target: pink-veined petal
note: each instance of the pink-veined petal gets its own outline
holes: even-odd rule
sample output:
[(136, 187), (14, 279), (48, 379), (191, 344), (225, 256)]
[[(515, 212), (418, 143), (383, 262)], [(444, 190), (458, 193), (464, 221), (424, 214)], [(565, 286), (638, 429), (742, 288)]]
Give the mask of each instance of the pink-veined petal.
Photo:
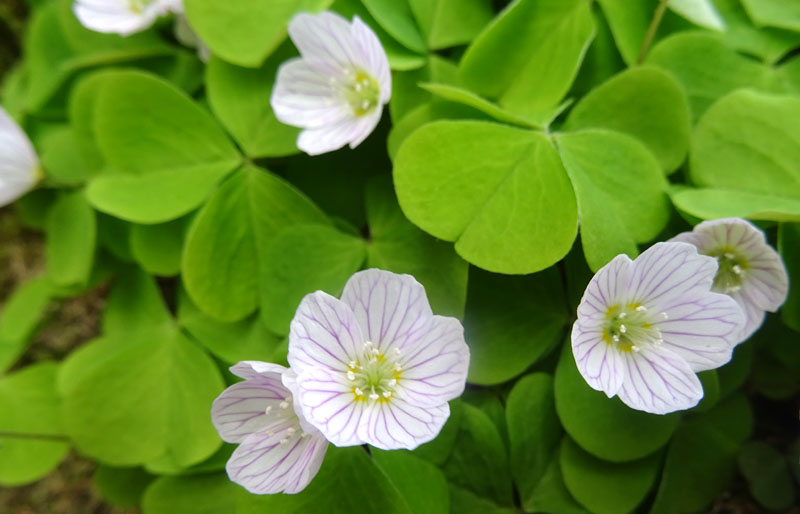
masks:
[(303, 434), (296, 425), (287, 423), (273, 431), (263, 431), (252, 434), (235, 450), (227, 464), (226, 469), (231, 480), (245, 487), (249, 492), (257, 494), (272, 494), (282, 492), (292, 494), (303, 490), (319, 470), (327, 448), (327, 441), (320, 435)]
[(664, 347), (686, 361), (695, 372), (721, 367), (730, 360), (733, 348), (741, 341), (741, 332), (745, 319), (741, 308), (734, 299), (724, 294), (706, 292), (675, 299), (670, 305), (663, 307), (668, 314), (668, 318), (656, 324), (661, 333)]
[(584, 326), (595, 325), (605, 319), (610, 307), (629, 302), (628, 293), (632, 267), (632, 260), (627, 256), (623, 254), (617, 256), (594, 275), (587, 287), (578, 308), (578, 318)]
[(718, 266), (714, 258), (698, 254), (696, 247), (690, 244), (679, 242), (657, 243), (645, 251), (634, 261), (631, 282), (631, 299), (645, 305), (651, 311), (663, 311), (677, 299), (688, 296), (695, 296), (704, 292), (710, 291)]
[(573, 354), (578, 370), (592, 389), (604, 392), (609, 397), (614, 396), (619, 389), (624, 378), (623, 360), (620, 352), (614, 344), (610, 344), (603, 340), (603, 327), (585, 328), (581, 326), (580, 321), (576, 321), (573, 326), (571, 337)]
[(358, 358), (358, 350), (362, 347), (365, 340), (358, 322), (351, 309), (343, 302), (321, 291), (309, 294), (301, 301), (290, 327), (288, 361), (293, 370), (299, 375), (309, 368), (318, 367), (346, 372), (349, 363)]
[(739, 338), (740, 342), (747, 340), (759, 329), (763, 322), (766, 314), (764, 309), (759, 308), (750, 296), (748, 289), (743, 288), (740, 290), (729, 293), (730, 297), (735, 300), (744, 313), (745, 317), (745, 322), (740, 333)]
[(331, 11), (324, 11), (317, 14), (300, 13), (294, 16), (289, 24), (288, 31), (292, 41), (298, 49), (303, 57), (316, 65), (325, 66), (332, 71), (359, 65), (362, 61), (361, 56), (362, 52), (352, 36), (350, 23), (343, 17)]
[(401, 275), (378, 269), (369, 269), (355, 274), (347, 281), (342, 296), (342, 301), (352, 309), (366, 339), (374, 343), (383, 353), (390, 347), (398, 347), (404, 354), (407, 347), (413, 348), (414, 342), (418, 340), (422, 331), (426, 329), (433, 315), (423, 286), (410, 275)]
[(686, 361), (677, 355), (662, 347), (657, 349), (645, 348), (637, 352), (621, 352), (625, 377), (617, 394), (622, 401), (631, 408), (655, 414), (663, 414), (688, 409), (696, 405), (703, 396), (703, 391), (701, 383)]
[(384, 450), (401, 449), (407, 449), (412, 450), (436, 437), (449, 416), (449, 405), (445, 403), (439, 406), (422, 408), (411, 404), (399, 398), (393, 398), (388, 402), (377, 402), (370, 405), (365, 409), (358, 433), (359, 438), (366, 443)]
[(365, 405), (365, 400), (356, 400), (352, 386), (345, 382), (344, 374), (321, 368), (312, 368), (296, 376), (297, 393), (296, 398), (302, 409), (303, 417), (316, 428), (332, 443), (337, 446), (350, 446), (363, 444), (358, 435), (358, 428)]
[(402, 373), (396, 392), (399, 397), (414, 405), (427, 406), (438, 406), (461, 395), (464, 389), (469, 365), (469, 349), (464, 339), (463, 327), (457, 319), (449, 317), (433, 316), (426, 330), (418, 332), (417, 339), (407, 341), (398, 360), (402, 367)]

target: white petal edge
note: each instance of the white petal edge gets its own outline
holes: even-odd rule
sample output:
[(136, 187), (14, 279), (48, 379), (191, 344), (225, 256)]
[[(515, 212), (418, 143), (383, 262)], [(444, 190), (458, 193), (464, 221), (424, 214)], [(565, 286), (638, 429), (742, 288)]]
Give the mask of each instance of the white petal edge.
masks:
[(288, 361), (295, 373), (302, 375), (306, 370), (319, 367), (345, 373), (350, 362), (358, 359), (359, 352), (365, 341), (359, 324), (354, 314), (347, 304), (321, 291), (306, 295), (302, 300), (290, 325)]
[(577, 310), (578, 319), (584, 327), (596, 326), (604, 321), (609, 308), (615, 305), (624, 304), (630, 301), (628, 291), (630, 284), (633, 262), (627, 255), (621, 254), (600, 269), (591, 279), (585, 291)]
[(331, 70), (335, 66), (341, 69), (362, 64), (361, 50), (351, 34), (351, 24), (343, 17), (331, 11), (324, 11), (317, 14), (301, 13), (295, 15), (291, 20), (288, 27), (288, 32), (293, 42), (300, 52), (302, 56), (315, 64), (331, 66)]
[(4, 109), (0, 106), (0, 146), (3, 150), (0, 156), (0, 207), (7, 205), (22, 196), (36, 184), (39, 162), (32, 144), (26, 134)]
[(358, 118), (354, 116), (344, 119), (334, 124), (303, 130), (299, 135), (297, 141), (297, 148), (311, 156), (318, 155), (340, 149), (347, 145), (354, 148), (369, 136), (380, 120), (380, 110)]
[(688, 363), (675, 354), (663, 348), (655, 349), (645, 348), (638, 352), (621, 352), (625, 377), (617, 394), (624, 403), (634, 409), (655, 414), (665, 414), (694, 407), (704, 395), (702, 385)]
[(324, 458), (328, 443), (321, 435), (304, 435), (289, 424), (270, 434), (264, 431), (255, 433), (246, 438), (233, 453), (226, 466), (226, 470), (231, 480), (241, 485), (250, 492), (256, 494), (273, 494), (281, 492), (292, 494), (302, 491), (317, 473)]
[(398, 359), (403, 371), (396, 390), (397, 397), (413, 405), (437, 407), (461, 395), (464, 390), (469, 366), (470, 352), (464, 338), (463, 325), (456, 319), (451, 317), (433, 316), (430, 320), (428, 327), (420, 333), (417, 340), (407, 342)]
[(170, 5), (162, 0), (156, 0), (145, 8), (142, 13), (135, 13), (130, 9), (128, 0), (77, 0), (73, 5), (73, 12), (82, 25), (90, 30), (103, 33), (114, 33), (126, 36), (143, 31), (152, 26), (156, 19), (169, 11)]
[(436, 407), (420, 407), (412, 405), (398, 398), (394, 398), (389, 402), (385, 403), (377, 402), (370, 405), (365, 409), (358, 433), (359, 438), (366, 443), (383, 450), (403, 449), (412, 450), (423, 444), (432, 440), (437, 436), (449, 416), (449, 405), (445, 403)]
[(318, 430), (333, 444), (337, 446), (349, 446), (360, 445), (364, 443), (358, 436), (358, 429), (366, 401), (357, 401), (350, 385), (344, 381), (346, 375), (321, 368), (313, 368), (300, 373), (296, 378), (296, 399), (302, 410), (303, 417)]
[(377, 269), (369, 269), (355, 273), (345, 285), (342, 295), (342, 301), (349, 306), (358, 322), (366, 339), (375, 344), (381, 351), (386, 352), (390, 346), (398, 348), (405, 354), (407, 348), (413, 348), (414, 344), (427, 327), (433, 315), (423, 286), (411, 275), (393, 273)]
[(577, 368), (589, 386), (596, 390), (604, 392), (609, 398), (616, 395), (624, 379), (623, 359), (620, 352), (613, 344), (609, 344), (602, 339), (603, 327), (583, 328), (577, 320), (573, 326), (571, 335), (572, 349)]

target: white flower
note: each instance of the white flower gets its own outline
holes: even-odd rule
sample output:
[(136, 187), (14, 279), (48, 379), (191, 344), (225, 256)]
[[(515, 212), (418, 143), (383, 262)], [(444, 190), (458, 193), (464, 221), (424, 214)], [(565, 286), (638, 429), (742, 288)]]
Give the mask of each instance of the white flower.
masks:
[(370, 134), (379, 122), (383, 107), (391, 98), (391, 77), (387, 56), (374, 32), (356, 15), (351, 23), (337, 14), (327, 11), (315, 15), (304, 13), (296, 15), (289, 24), (289, 35), (303, 57), (287, 61), (279, 68), (275, 86), (272, 93), (271, 104), (277, 118), (283, 123), (305, 129), (298, 136), (297, 147), (311, 156), (339, 149), (347, 144), (353, 149)]
[(703, 397), (703, 389), (695, 372), (716, 368), (729, 361), (744, 322), (744, 313), (730, 296), (710, 291), (718, 267), (714, 259), (698, 254), (694, 246), (684, 243), (657, 243), (632, 262), (626, 255), (619, 255), (597, 272), (588, 285), (578, 309), (578, 318), (572, 329), (572, 349), (578, 369), (589, 385), (611, 397), (615, 395), (632, 408), (652, 413), (661, 414), (692, 407)]
[(292, 394), (282, 381), (292, 383), (292, 371), (279, 365), (254, 361), (244, 361), (230, 368), (233, 373), (246, 380), (228, 388), (214, 401), (211, 412), (213, 424), (224, 441), (231, 443), (240, 443), (229, 460), (226, 467), (230, 479), (255, 494), (269, 494), (281, 492), (292, 494), (302, 491), (318, 472), (326, 452), (328, 443), (319, 431), (305, 422), (296, 410)]
[(2, 107), (0, 107), (0, 206), (4, 206), (16, 200), (33, 187), (39, 178), (40, 168), (39, 162), (32, 144), (24, 132)]
[[(76, 0), (72, 7), (77, 18), (84, 27), (97, 32), (114, 33), (125, 36), (148, 29), (159, 17), (168, 14), (175, 6), (175, 0)], [(182, 6), (182, 2), (178, 0), (178, 4)]]
[(695, 245), (700, 253), (716, 258), (719, 264), (719, 268), (714, 279), (713, 290), (733, 297), (742, 308), (746, 316), (746, 324), (740, 337), (742, 341), (750, 337), (762, 324), (766, 311), (775, 312), (785, 302), (788, 292), (788, 276), (780, 256), (767, 242), (763, 232), (747, 221), (739, 218), (730, 218), (703, 222), (697, 225), (692, 232), (686, 232), (678, 235), (671, 240), (686, 242)]
[(382, 449), (414, 448), (436, 437), (449, 415), (448, 401), (463, 393), (469, 362), (469, 352), (460, 322), (454, 318), (433, 315), (422, 285), (410, 276), (372, 269), (357, 273), (347, 282), (340, 301), (320, 290), (303, 298), (291, 325), (288, 360), (297, 377), (297, 400), (305, 418), (337, 446), (369, 444)]

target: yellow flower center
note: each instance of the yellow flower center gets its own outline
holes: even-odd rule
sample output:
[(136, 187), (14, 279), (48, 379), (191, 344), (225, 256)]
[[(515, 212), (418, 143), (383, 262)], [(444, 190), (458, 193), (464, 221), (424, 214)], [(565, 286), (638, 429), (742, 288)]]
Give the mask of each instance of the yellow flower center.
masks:
[(749, 261), (734, 248), (725, 246), (718, 248), (706, 254), (717, 259), (719, 267), (714, 279), (712, 290), (716, 292), (727, 293), (734, 292), (741, 288), (742, 280), (745, 277), (750, 266)]
[[(637, 302), (621, 305), (613, 305), (607, 310), (605, 323), (602, 338), (608, 345), (614, 345), (620, 350), (626, 352), (635, 352), (646, 346), (656, 346), (662, 343), (662, 336), (660, 330), (654, 326), (654, 316), (645, 306)], [(659, 313), (658, 318), (667, 319), (666, 313)]]
[(351, 390), (356, 401), (364, 401), (388, 403), (393, 396), (397, 385), (402, 376), (402, 368), (396, 361), (401, 352), (396, 348), (387, 354), (383, 353), (368, 340), (363, 347), (361, 358), (350, 362), (347, 371), (347, 378), (351, 385)]

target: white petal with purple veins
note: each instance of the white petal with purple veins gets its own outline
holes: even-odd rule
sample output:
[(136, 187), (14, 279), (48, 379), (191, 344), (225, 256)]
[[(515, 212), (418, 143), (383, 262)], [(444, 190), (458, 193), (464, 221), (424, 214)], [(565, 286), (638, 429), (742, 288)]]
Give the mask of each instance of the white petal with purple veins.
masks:
[(359, 426), (359, 438), (368, 444), (384, 450), (399, 449), (407, 449), (412, 450), (436, 437), (449, 416), (449, 405), (445, 403), (435, 407), (421, 408), (400, 399), (393, 399), (392, 403), (374, 403), (365, 409), (363, 422)]
[(605, 266), (598, 271), (590, 281), (584, 294), (578, 309), (578, 314), (584, 325), (588, 326), (593, 321), (602, 321), (606, 316), (609, 307), (616, 304), (629, 302), (629, 288), (633, 263), (627, 255), (622, 254), (617, 256)]
[(571, 339), (573, 352), (577, 367), (584, 378), (593, 389), (604, 392), (608, 397), (614, 396), (619, 389), (624, 378), (624, 374), (622, 358), (614, 345), (603, 340), (603, 331), (601, 327), (590, 329), (583, 329), (577, 321), (573, 326)]
[(673, 304), (676, 300), (690, 294), (710, 291), (717, 265), (714, 259), (699, 254), (694, 246), (684, 243), (656, 243), (638, 257), (634, 263), (631, 281), (631, 294), (638, 302), (647, 303), (648, 308), (664, 311), (666, 306)]
[(679, 410), (688, 409), (696, 405), (703, 396), (703, 391), (701, 383), (686, 361), (666, 349), (643, 349), (638, 352), (623, 353), (623, 366), (625, 377), (617, 394), (625, 404), (635, 409), (656, 414), (664, 414)]
[(293, 494), (303, 490), (319, 470), (327, 448), (327, 442), (324, 438), (305, 435), (295, 429), (293, 425), (288, 423), (270, 432), (261, 431), (252, 434), (245, 439), (233, 453), (226, 466), (226, 470), (231, 480), (245, 487), (249, 492), (257, 494), (271, 494), (282, 492)]
[(361, 329), (351, 309), (343, 302), (321, 291), (307, 295), (301, 302), (290, 327), (288, 363), (299, 376), (307, 369), (320, 366), (330, 369), (346, 371), (349, 362), (357, 359), (359, 350), (364, 341)]
[(0, 207), (9, 204), (31, 189), (36, 182), (39, 165), (38, 159), (31, 143), (26, 134), (6, 112), (1, 106), (0, 108), (0, 147), (2, 151), (0, 155)]
[(421, 332), (418, 340), (405, 346), (406, 350), (399, 355), (398, 360), (402, 371), (397, 390), (398, 397), (402, 398), (415, 405), (438, 406), (461, 395), (464, 389), (469, 365), (469, 349), (464, 339), (464, 332), (461, 323), (454, 318), (438, 316), (433, 316), (430, 320), (430, 326)]
[(342, 301), (352, 309), (366, 338), (384, 351), (390, 344), (405, 353), (406, 347), (415, 345), (433, 314), (426, 296), (424, 287), (410, 275), (400, 275), (377, 269), (369, 269), (355, 274), (349, 279), (342, 292)]
[(280, 404), (286, 400), (287, 391), (280, 382), (280, 374), (272, 378), (266, 378), (257, 381), (251, 380), (235, 384), (226, 389), (212, 404), (212, 421), (220, 436), (225, 441), (231, 443), (240, 443), (251, 434), (260, 430), (268, 430), (276, 425), (284, 422), (283, 418), (267, 415), (267, 410), (278, 412), (280, 408)]
[(312, 368), (299, 375), (296, 380), (298, 393), (297, 397), (302, 409), (303, 415), (308, 422), (314, 425), (332, 443), (337, 446), (350, 446), (364, 444), (358, 437), (358, 429), (366, 401), (363, 393), (358, 400), (352, 386), (347, 383), (344, 375), (322, 368)]

